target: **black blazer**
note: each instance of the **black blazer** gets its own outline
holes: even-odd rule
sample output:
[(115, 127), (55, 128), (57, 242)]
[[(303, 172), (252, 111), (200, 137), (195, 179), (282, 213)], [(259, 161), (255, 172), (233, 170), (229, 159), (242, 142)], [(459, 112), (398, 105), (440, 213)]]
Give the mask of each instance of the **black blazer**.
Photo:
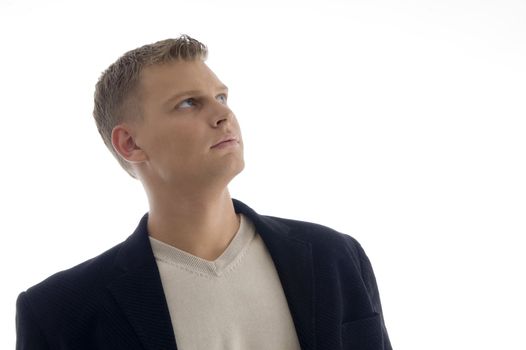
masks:
[[(148, 238), (147, 227), (147, 215), (145, 215), (132, 235), (125, 241), (97, 257), (70, 269), (56, 274), (19, 295), (17, 302), (16, 326), (18, 350), (49, 349), (127, 349), (159, 350), (176, 349), (176, 341), (158, 270)], [(315, 224), (259, 215), (243, 203), (234, 200), (235, 210), (251, 219), (270, 253), (277, 269), (302, 349), (336, 350), (340, 349), (359, 350), (390, 350), (391, 346), (384, 324), (377, 286), (370, 262), (358, 242), (349, 236)]]

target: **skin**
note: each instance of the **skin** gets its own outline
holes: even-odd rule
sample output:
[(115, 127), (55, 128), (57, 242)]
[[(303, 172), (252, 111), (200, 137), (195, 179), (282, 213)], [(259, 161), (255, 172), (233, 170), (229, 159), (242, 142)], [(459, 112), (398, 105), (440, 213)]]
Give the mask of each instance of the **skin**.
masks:
[(227, 185), (244, 168), (243, 145), (239, 124), (227, 103), (227, 88), (201, 60), (184, 61), (179, 60), (146, 68), (141, 72), (138, 96), (141, 107), (141, 117), (118, 125), (112, 131), (112, 142), (115, 149), (132, 167), (145, 189), (150, 206), (148, 224), (148, 230), (152, 237), (199, 257), (212, 261), (221, 255), (235, 235), (239, 227), (239, 218), (235, 213)]

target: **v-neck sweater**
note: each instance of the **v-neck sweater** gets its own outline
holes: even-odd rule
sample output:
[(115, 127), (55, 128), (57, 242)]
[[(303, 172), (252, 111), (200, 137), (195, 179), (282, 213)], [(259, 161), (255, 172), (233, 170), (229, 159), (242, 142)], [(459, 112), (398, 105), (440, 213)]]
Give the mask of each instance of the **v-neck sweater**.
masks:
[(150, 241), (160, 274), (164, 292), (179, 350), (205, 349), (210, 350), (243, 350), (247, 349), (260, 350), (272, 349), (295, 350), (300, 348), (294, 325), (278, 275), (271, 257), (252, 223), (245, 216), (241, 215), (239, 230), (223, 253), (214, 261), (205, 260), (150, 237)]

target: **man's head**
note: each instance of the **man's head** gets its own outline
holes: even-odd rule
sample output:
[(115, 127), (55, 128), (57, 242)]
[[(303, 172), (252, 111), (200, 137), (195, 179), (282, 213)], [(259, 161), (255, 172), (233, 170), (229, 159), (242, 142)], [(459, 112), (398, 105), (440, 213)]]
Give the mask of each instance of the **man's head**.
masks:
[[(243, 168), (241, 134), (236, 120), (226, 103), (227, 89), (204, 63), (207, 56), (207, 46), (188, 36), (184, 35), (176, 39), (164, 40), (127, 52), (104, 72), (96, 85), (94, 115), (98, 129), (106, 145), (115, 156), (124, 169), (133, 177), (138, 177), (138, 171), (142, 171), (162, 181), (173, 181), (178, 173), (182, 177), (174, 181), (185, 182), (184, 176), (198, 178), (228, 165), (217, 161), (218, 153), (238, 153), (237, 173)], [(211, 147), (228, 136), (237, 138), (237, 149), (225, 143), (220, 147)]]

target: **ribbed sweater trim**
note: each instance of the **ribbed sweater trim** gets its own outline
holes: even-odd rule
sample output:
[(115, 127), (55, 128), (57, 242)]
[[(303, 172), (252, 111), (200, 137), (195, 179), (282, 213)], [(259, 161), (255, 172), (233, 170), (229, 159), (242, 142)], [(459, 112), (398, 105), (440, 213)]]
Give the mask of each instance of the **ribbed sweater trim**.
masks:
[(213, 277), (218, 277), (223, 275), (227, 272), (233, 270), (243, 258), (250, 244), (255, 239), (255, 229), (252, 223), (240, 214), (240, 225), (236, 234), (230, 243), (221, 255), (215, 261), (210, 261), (196, 256), (151, 237), (149, 237), (155, 259), (164, 263), (176, 266), (185, 270), (202, 276)]

